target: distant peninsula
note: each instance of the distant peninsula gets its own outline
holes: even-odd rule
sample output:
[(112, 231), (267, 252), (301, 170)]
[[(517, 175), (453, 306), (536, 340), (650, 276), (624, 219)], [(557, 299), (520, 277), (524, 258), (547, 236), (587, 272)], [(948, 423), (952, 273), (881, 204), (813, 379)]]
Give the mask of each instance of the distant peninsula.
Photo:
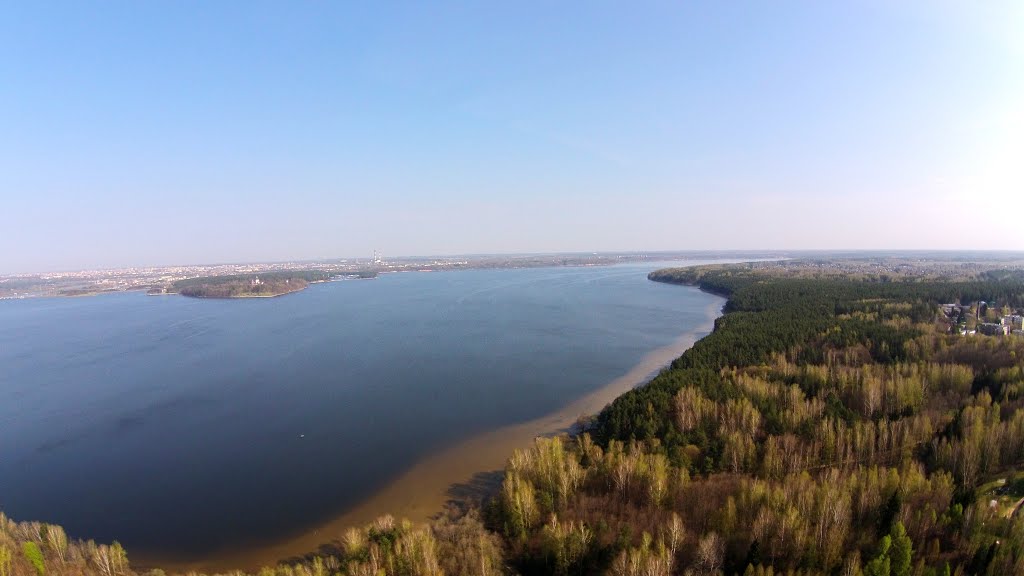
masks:
[(359, 271), (338, 275), (322, 271), (308, 270), (304, 271), (290, 271), (191, 278), (175, 282), (169, 290), (150, 291), (151, 294), (174, 293), (189, 297), (226, 299), (231, 298), (257, 298), (274, 297), (300, 291), (314, 283), (350, 278), (372, 278), (376, 276), (376, 271)]
[(899, 265), (890, 263), (914, 259), (931, 261), (951, 273), (963, 272), (963, 266), (1024, 266), (1024, 252), (834, 251), (724, 251), (692, 250), (664, 252), (513, 254), (399, 257), (385, 259), (376, 254), (369, 258), (163, 266), (0, 275), (0, 300), (40, 297), (72, 297), (97, 295), (138, 290), (154, 295), (183, 294), (187, 296), (214, 298), (265, 297), (282, 295), (303, 289), (311, 283), (339, 279), (373, 277), (381, 273), (483, 269), (509, 269), (547, 267), (605, 266), (618, 264), (727, 259), (758, 260), (801, 258), (819, 261), (837, 257), (847, 263), (855, 260), (865, 266), (888, 262), (892, 265), (884, 273), (894, 277), (900, 274)]

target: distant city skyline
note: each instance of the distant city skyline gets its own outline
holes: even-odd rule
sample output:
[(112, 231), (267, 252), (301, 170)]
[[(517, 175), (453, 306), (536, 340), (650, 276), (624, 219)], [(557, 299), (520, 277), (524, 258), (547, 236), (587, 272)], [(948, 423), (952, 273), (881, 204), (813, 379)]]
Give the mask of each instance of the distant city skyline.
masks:
[(903, 2), (744, 4), (699, 3), (419, 4), (285, 4), (269, 2), (11, 3), (0, 18), (0, 193), (0, 274), (108, 268), (368, 257), (376, 250), (386, 256), (700, 250), (929, 249), (1024, 250), (1024, 222), (1019, 221), (1024, 171), (1024, 3)]

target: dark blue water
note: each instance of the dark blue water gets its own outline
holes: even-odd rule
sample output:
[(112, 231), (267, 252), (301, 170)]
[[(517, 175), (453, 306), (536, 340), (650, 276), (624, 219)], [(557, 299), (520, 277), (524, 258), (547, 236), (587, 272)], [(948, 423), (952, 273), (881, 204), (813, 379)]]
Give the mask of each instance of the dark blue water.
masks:
[(621, 375), (648, 353), (701, 324), (716, 298), (693, 289), (649, 282), (645, 274), (656, 266), (593, 267), (388, 274), (377, 279), (313, 285), (305, 291), (275, 299), (205, 300), (128, 293), (86, 298), (0, 301), (0, 509), (12, 517), (63, 524), (74, 537), (119, 540), (130, 550), (194, 557), (225, 545), (251, 545), (283, 537), (340, 514), (427, 453), (482, 431), (543, 416)]

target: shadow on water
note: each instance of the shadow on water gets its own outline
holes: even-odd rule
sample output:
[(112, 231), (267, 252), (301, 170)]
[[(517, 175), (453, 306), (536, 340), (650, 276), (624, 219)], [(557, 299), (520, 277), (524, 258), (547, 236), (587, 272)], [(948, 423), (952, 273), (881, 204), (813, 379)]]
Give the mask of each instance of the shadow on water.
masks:
[(316, 550), (303, 555), (296, 555), (281, 560), (278, 564), (291, 566), (302, 563), (312, 563), (315, 558), (340, 557), (344, 556), (344, 550), (341, 542), (337, 537), (330, 541), (320, 545)]
[[(504, 477), (503, 469), (474, 473), (471, 478), (464, 482), (453, 483), (446, 492), (447, 498), (444, 509), (433, 515), (431, 519), (436, 520), (446, 516), (458, 516), (475, 509), (481, 509), (488, 500), (497, 495), (500, 491)], [(289, 565), (312, 562), (316, 557), (340, 557), (344, 555), (343, 544), (339, 535), (308, 553), (300, 555), (294, 555), (280, 560), (279, 563)]]
[(504, 470), (495, 470), (475, 473), (468, 481), (455, 483), (450, 486), (447, 492), (448, 499), (446, 505), (448, 509), (463, 513), (475, 508), (481, 508), (488, 499), (496, 495), (500, 491), (504, 475)]

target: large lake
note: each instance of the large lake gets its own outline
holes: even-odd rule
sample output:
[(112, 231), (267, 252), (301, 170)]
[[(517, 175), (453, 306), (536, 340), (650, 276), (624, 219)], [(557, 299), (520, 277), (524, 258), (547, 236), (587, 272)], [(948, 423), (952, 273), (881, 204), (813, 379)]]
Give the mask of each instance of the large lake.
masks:
[(253, 545), (292, 535), (349, 509), (425, 455), (480, 432), (541, 417), (623, 375), (646, 354), (706, 321), (708, 307), (721, 300), (695, 289), (649, 282), (645, 275), (658, 266), (653, 264), (582, 268), (552, 268), (388, 274), (375, 279), (316, 284), (299, 293), (272, 299), (206, 300), (127, 293), (81, 298), (0, 301), (0, 509), (15, 519), (60, 523), (75, 537), (120, 541), (132, 552), (198, 558), (219, 548)]

